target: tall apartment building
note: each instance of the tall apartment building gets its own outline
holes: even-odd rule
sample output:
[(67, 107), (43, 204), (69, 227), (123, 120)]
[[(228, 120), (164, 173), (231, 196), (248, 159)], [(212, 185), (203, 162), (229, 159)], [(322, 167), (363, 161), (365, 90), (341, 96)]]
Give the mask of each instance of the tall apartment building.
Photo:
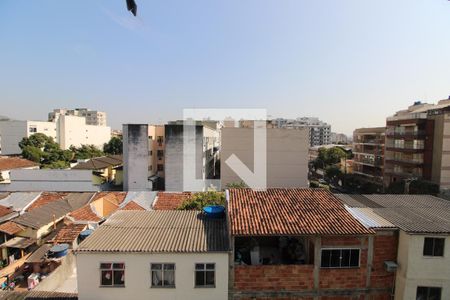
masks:
[(311, 117), (303, 117), (295, 119), (289, 119), (279, 118), (268, 121), (269, 127), (278, 128), (305, 128), (305, 127), (309, 129), (309, 138), (311, 147), (316, 146), (331, 144), (331, 125), (328, 124), (322, 121), (317, 118)]
[(384, 127), (376, 127), (372, 128), (362, 128), (356, 129), (353, 133), (353, 152), (354, 156), (353, 163), (353, 173), (359, 175), (364, 180), (381, 185), (383, 182), (384, 158), (385, 132), (387, 128)]
[(6, 121), (0, 121), (0, 130), (2, 154), (7, 155), (20, 154), (21, 152), (18, 144), (24, 137), (28, 137), (36, 133), (42, 133), (54, 139), (59, 144), (62, 149), (67, 149), (72, 145), (78, 147), (84, 144), (93, 145), (102, 148), (104, 143), (107, 143), (111, 137), (111, 131), (110, 127), (102, 126), (86, 125), (85, 118), (76, 116), (60, 115), (56, 122), (34, 121), (27, 120), (23, 121), (12, 120)]
[(76, 108), (74, 109), (55, 109), (48, 114), (48, 121), (52, 122), (56, 122), (61, 115), (74, 116), (84, 117), (86, 125), (107, 126), (107, 117), (106, 112), (97, 111), (95, 110), (91, 110), (87, 108)]
[[(196, 179), (206, 180), (211, 179), (217, 179), (218, 173), (216, 169), (218, 162), (220, 140), (219, 123), (212, 121), (198, 121), (191, 128), (194, 132), (194, 140), (188, 141), (184, 141), (184, 126), (182, 122), (175, 121), (165, 125), (164, 133), (165, 133), (165, 191), (199, 191), (208, 189), (210, 187), (207, 182), (205, 186), (201, 186), (186, 188), (184, 174), (184, 164), (185, 159), (194, 159), (195, 165), (192, 169)], [(184, 142), (193, 142), (195, 149), (189, 149), (189, 151), (185, 151)], [(214, 188), (221, 188), (216, 186)]]
[(385, 160), (384, 183), (387, 186), (393, 182), (414, 178), (430, 181), (439, 185), (441, 189), (446, 189), (450, 188), (450, 99), (438, 101), (438, 104), (431, 104), (416, 102), (405, 110), (399, 111), (393, 117), (388, 117), (386, 122), (387, 126), (385, 149)]

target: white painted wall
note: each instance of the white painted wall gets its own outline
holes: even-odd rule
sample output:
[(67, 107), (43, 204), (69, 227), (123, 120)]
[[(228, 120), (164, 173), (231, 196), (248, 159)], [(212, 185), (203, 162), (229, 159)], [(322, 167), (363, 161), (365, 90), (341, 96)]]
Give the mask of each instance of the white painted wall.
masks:
[[(124, 299), (131, 299), (135, 300), (144, 299), (180, 299), (187, 300), (228, 299), (228, 253), (212, 253), (161, 254), (135, 253), (88, 253), (82, 252), (76, 254), (77, 261), (78, 298), (81, 300)], [(101, 262), (125, 262), (125, 287), (99, 287), (100, 283), (100, 273), (99, 266)], [(151, 276), (150, 263), (175, 263), (175, 288), (151, 288)], [(194, 275), (195, 263), (216, 263), (216, 288), (194, 288)]]
[(111, 137), (111, 131), (110, 127), (102, 126), (86, 125), (86, 121), (84, 117), (71, 116), (61, 115), (58, 119), (57, 123), (58, 141), (62, 149), (69, 149), (71, 145), (78, 147), (82, 145), (94, 145), (101, 149), (103, 148), (103, 145), (109, 141)]
[(0, 184), (0, 191), (21, 191), (25, 192), (32, 191), (59, 191), (78, 192), (99, 191), (101, 186), (94, 185), (92, 181), (92, 172), (89, 170), (73, 170), (27, 169), (21, 169), (19, 170), (12, 170), (10, 174), (11, 183)]
[[(442, 287), (442, 299), (450, 299), (450, 236), (420, 235), (410, 235), (400, 230), (399, 240), (398, 261), (399, 266), (397, 271), (396, 286), (396, 291), (395, 300), (402, 300), (416, 299), (417, 286), (436, 287)], [(433, 257), (423, 256), (424, 237), (442, 237), (446, 238), (444, 252), (444, 257)]]

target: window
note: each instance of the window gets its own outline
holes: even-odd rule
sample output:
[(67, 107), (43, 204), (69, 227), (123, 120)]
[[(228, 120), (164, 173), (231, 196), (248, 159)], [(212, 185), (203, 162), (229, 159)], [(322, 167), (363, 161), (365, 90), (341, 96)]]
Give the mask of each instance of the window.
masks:
[(441, 300), (441, 288), (439, 287), (422, 287), (418, 286), (417, 289), (416, 300)]
[(162, 264), (151, 264), (151, 286), (154, 287), (175, 287), (175, 264), (171, 263), (164, 263)]
[(162, 146), (163, 140), (163, 136), (158, 136), (157, 138), (157, 142), (159, 146)]
[(215, 287), (215, 264), (213, 263), (199, 263), (195, 264), (195, 287)]
[(424, 238), (424, 242), (423, 255), (426, 256), (441, 256), (441, 258), (444, 254), (444, 249), (445, 239), (443, 238)]
[(161, 160), (164, 155), (164, 151), (162, 150), (157, 150), (157, 154), (158, 160)]
[(157, 171), (164, 171), (164, 165), (160, 164), (158, 164), (157, 167)]
[(36, 133), (37, 131), (37, 127), (35, 126), (30, 126), (29, 129), (29, 133)]
[(124, 287), (125, 285), (125, 264), (123, 263), (100, 263), (101, 280), (100, 284), (101, 286)]
[(322, 249), (321, 260), (321, 268), (350, 268), (359, 267), (359, 263), (360, 251), (359, 249)]

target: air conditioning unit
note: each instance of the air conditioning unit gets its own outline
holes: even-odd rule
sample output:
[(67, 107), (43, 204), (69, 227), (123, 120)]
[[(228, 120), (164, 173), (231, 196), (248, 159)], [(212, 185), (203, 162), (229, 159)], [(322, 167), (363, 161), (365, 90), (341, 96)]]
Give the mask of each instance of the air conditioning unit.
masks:
[(398, 266), (396, 262), (392, 261), (385, 261), (384, 264), (385, 270), (388, 272), (395, 272), (397, 270)]

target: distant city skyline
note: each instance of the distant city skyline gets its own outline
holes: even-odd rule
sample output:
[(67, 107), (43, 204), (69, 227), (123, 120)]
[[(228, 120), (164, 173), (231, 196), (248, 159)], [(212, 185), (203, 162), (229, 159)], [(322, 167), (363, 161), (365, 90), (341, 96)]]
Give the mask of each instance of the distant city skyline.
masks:
[(418, 101), (433, 103), (449, 97), (450, 59), (450, 1), (435, 1), (385, 0), (373, 2), (351, 0), (320, 2), (294, 0), (274, 1), (259, 0), (214, 2), (203, 0), (138, 1), (138, 17), (133, 17), (126, 9), (124, 0), (74, 1), (69, 2), (5, 0), (0, 2), (0, 33), (2, 44), (0, 79), (0, 114), (15, 119), (46, 120), (48, 112), (56, 108), (86, 107), (108, 113), (108, 125), (119, 130), (122, 123), (163, 123), (169, 120), (182, 119), (183, 108), (265, 108), (272, 117), (293, 118), (307, 116), (316, 117), (332, 125), (332, 131), (350, 135), (355, 128), (385, 125), (386, 117)]

